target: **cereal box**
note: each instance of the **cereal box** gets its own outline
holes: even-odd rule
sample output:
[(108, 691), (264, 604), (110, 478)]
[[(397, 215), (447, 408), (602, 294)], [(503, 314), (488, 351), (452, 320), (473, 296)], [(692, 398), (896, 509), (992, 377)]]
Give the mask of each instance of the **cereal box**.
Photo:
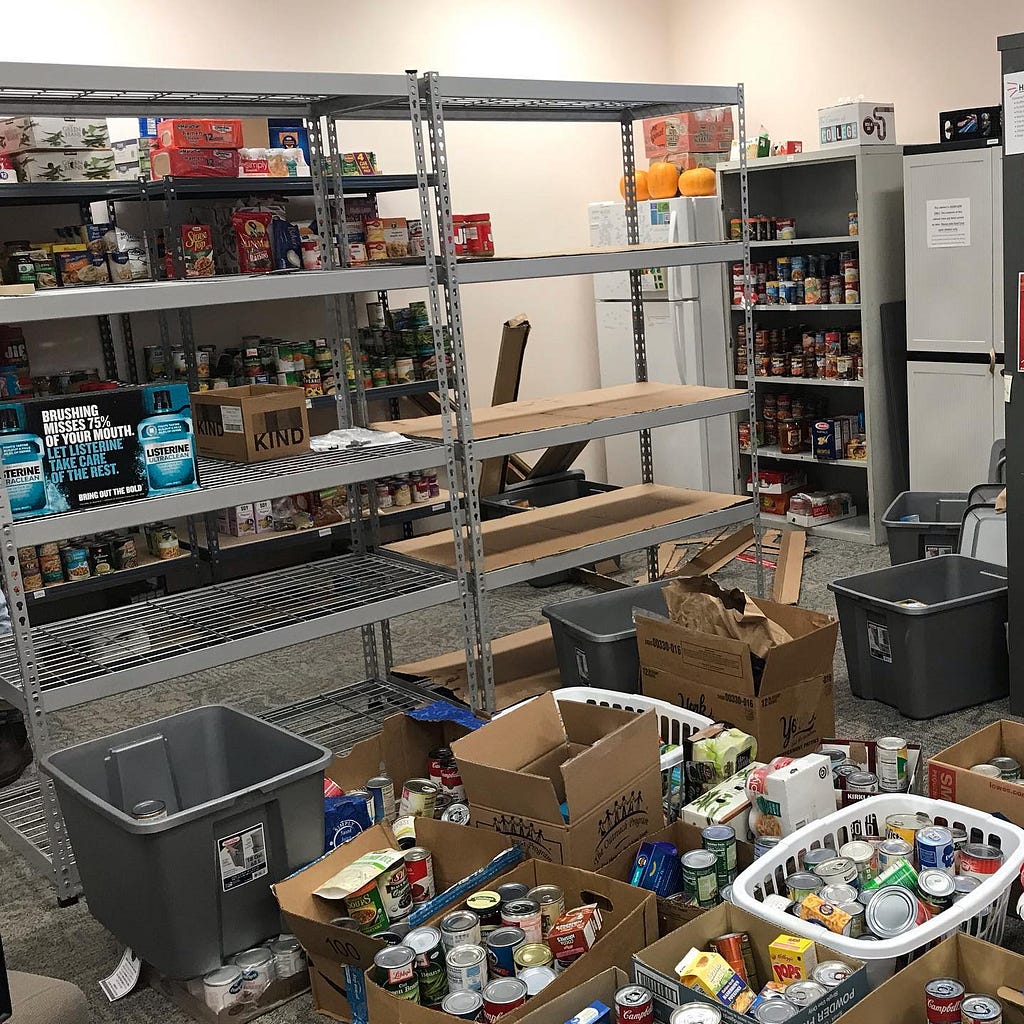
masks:
[(186, 119), (179, 118), (160, 121), (157, 126), (157, 145), (162, 148), (237, 149), (243, 145), (241, 120), (236, 118), (204, 118)]
[(769, 955), (775, 980), (786, 986), (794, 981), (810, 979), (818, 964), (815, 943), (809, 939), (782, 934), (769, 944)]

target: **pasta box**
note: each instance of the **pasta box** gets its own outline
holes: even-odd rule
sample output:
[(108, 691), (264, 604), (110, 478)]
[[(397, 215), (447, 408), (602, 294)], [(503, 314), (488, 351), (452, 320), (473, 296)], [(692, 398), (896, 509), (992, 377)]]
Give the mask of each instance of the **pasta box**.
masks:
[(305, 393), (302, 387), (276, 385), (244, 385), (191, 394), (197, 443), (200, 454), (223, 460), (253, 463), (304, 453), (310, 449)]

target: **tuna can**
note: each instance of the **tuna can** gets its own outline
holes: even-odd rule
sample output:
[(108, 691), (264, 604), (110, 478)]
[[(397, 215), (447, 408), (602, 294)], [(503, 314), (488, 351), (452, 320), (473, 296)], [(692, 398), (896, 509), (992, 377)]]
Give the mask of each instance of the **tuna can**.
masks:
[(789, 898), (793, 902), (800, 904), (806, 896), (817, 893), (824, 883), (818, 874), (809, 872), (798, 872), (788, 876), (785, 880)]
[(551, 928), (565, 912), (565, 904), (564, 893), (560, 886), (552, 884), (537, 886), (527, 892), (526, 897), (539, 903), (542, 920), (542, 930), (545, 940)]
[(806, 849), (801, 858), (803, 870), (812, 873), (819, 864), (835, 859), (837, 855), (836, 851), (828, 847), (821, 847), (807, 850)]
[(479, 1021), (481, 1016), (483, 1005), (482, 995), (478, 992), (470, 990), (451, 991), (443, 1000), (440, 1008), (443, 1013), (466, 1021)]
[[(848, 774), (845, 780), (845, 791), (849, 794), (858, 794), (865, 796), (879, 794), (879, 780), (873, 772), (859, 771)], [(839, 357), (840, 361), (845, 357)]]
[(396, 813), (394, 786), (392, 781), (387, 775), (380, 775), (369, 780), (366, 784), (366, 788), (372, 799), (372, 819), (375, 824), (394, 820)]
[(754, 857), (758, 858), (765, 855), (781, 842), (781, 836), (772, 836), (756, 836), (753, 847), (754, 853)]
[(952, 834), (948, 829), (940, 826), (929, 826), (918, 831), (915, 838), (915, 852), (919, 870), (923, 871), (929, 868), (939, 869), (951, 875), (955, 873), (955, 853)]
[(504, 903), (501, 908), (501, 919), (503, 927), (520, 928), (523, 932), (527, 943), (539, 943), (543, 941), (542, 918), (540, 906), (536, 901), (528, 899), (521, 899)]
[(242, 1002), (245, 995), (243, 972), (236, 966), (232, 965), (219, 968), (205, 975), (203, 979), (203, 996), (206, 1004), (216, 1015)]
[(845, 857), (835, 857), (815, 865), (814, 872), (821, 880), (821, 885), (830, 885), (840, 883), (855, 885), (858, 879), (858, 870), (853, 861)]
[(897, 860), (903, 859), (909, 862), (913, 856), (914, 850), (913, 845), (899, 836), (884, 839), (877, 847), (877, 857), (878, 871), (882, 871)]
[(703, 848), (716, 856), (716, 867), (717, 881), (719, 889), (734, 882), (737, 876), (737, 846), (735, 829), (725, 823), (705, 827), (701, 834)]
[(701, 907), (709, 908), (718, 905), (719, 899), (717, 877), (717, 856), (709, 851), (701, 849), (686, 852), (681, 859), (683, 878), (683, 892), (690, 901)]
[(551, 966), (532, 966), (520, 971), (517, 977), (527, 985), (527, 997), (534, 997), (557, 978), (557, 973)]
[(419, 980), (414, 966), (415, 954), (410, 947), (403, 945), (385, 947), (375, 954), (373, 959), (377, 984), (397, 998), (405, 999), (416, 1003), (420, 1003)]
[(525, 933), (518, 927), (508, 926), (494, 929), (484, 938), (487, 954), (489, 975), (493, 977), (512, 977), (516, 973), (514, 957), (515, 951), (526, 942)]
[(403, 788), (399, 813), (403, 816), (423, 817), (432, 818), (434, 814), (436, 799), (441, 790), (440, 785), (428, 779), (414, 778), (406, 781)]
[(991, 758), (988, 763), (999, 770), (1000, 776), (1003, 780), (1010, 781), (1016, 781), (1021, 779), (1021, 766), (1019, 761), (1013, 757), (1005, 756)]
[(449, 949), (464, 945), (480, 945), (481, 937), (480, 920), (475, 913), (467, 910), (451, 912), (442, 918), (440, 924), (443, 945)]
[(431, 852), (422, 847), (414, 847), (405, 851), (405, 858), (406, 872), (411, 890), (413, 906), (428, 902), (436, 894)]
[(994, 997), (984, 994), (970, 994), (965, 996), (961, 1005), (961, 1018), (962, 1024), (1001, 1024), (1002, 1020), (1001, 1004)]
[(1000, 850), (996, 847), (984, 844), (968, 844), (960, 851), (959, 864), (959, 871), (961, 876), (970, 876), (977, 877), (983, 881), (998, 871), (1003, 861), (1003, 856)]
[(295, 936), (286, 934), (271, 942), (269, 947), (274, 957), (275, 976), (281, 981), (306, 971), (306, 960), (305, 953), (299, 941)]
[(541, 966), (550, 966), (553, 962), (554, 957), (549, 947), (544, 942), (528, 942), (514, 950), (513, 958), (517, 974), (521, 974), (525, 969)]
[(919, 900), (926, 905), (934, 914), (953, 906), (956, 887), (953, 875), (940, 868), (928, 867), (919, 872), (916, 890)]
[(853, 902), (857, 901), (858, 890), (855, 886), (844, 883), (834, 883), (823, 886), (818, 895), (827, 902), (835, 904), (841, 904)]
[(441, 933), (436, 927), (426, 926), (413, 929), (406, 935), (403, 944), (412, 950), (415, 955), (414, 967), (418, 980), (421, 1005), (436, 1006), (440, 1004), (448, 990), (445, 955), (441, 943)]
[(614, 1024), (654, 1024), (654, 1009), (653, 996), (650, 990), (644, 986), (637, 984), (631, 984), (619, 989), (615, 994), (614, 999), (615, 1019)]
[(489, 933), (501, 926), (500, 908), (501, 898), (497, 891), (483, 890), (472, 894), (466, 900), (466, 909), (473, 912), (479, 920), (481, 934), (485, 937)]
[(900, 885), (890, 885), (878, 890), (865, 910), (865, 923), (869, 931), (880, 939), (893, 938), (906, 932), (916, 925), (920, 908), (916, 895)]
[(939, 978), (928, 982), (925, 987), (926, 1017), (928, 1024), (961, 1024), (961, 1008), (965, 995), (965, 986), (957, 980), (950, 978)]
[(815, 968), (812, 974), (812, 980), (828, 989), (836, 988), (850, 977), (852, 970), (847, 964), (839, 961), (824, 961)]
[(258, 947), (234, 956), (234, 963), (243, 973), (243, 987), (247, 997), (253, 1001), (257, 1001), (276, 978), (275, 962), (272, 952), (266, 947)]
[(828, 991), (824, 985), (812, 980), (803, 980), (793, 982), (785, 988), (785, 998), (801, 1009), (808, 1007), (827, 995)]
[[(922, 812), (888, 815), (885, 820), (887, 838), (897, 837), (902, 839), (913, 848), (917, 832), (921, 829), (932, 824), (932, 819)], [(880, 776), (880, 785), (882, 780)]]
[(494, 1024), (500, 1017), (525, 1004), (528, 996), (528, 987), (522, 980), (512, 977), (503, 977), (489, 983), (482, 992), (483, 1004), (483, 1021), (487, 1024)]

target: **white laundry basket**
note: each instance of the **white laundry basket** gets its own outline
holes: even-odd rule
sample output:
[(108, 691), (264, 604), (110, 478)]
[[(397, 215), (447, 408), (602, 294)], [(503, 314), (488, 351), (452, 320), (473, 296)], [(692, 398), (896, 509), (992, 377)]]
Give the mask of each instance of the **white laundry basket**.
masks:
[[(642, 713), (651, 709), (656, 713), (662, 743), (676, 745), (680, 748), (661, 754), (661, 767), (666, 810), (670, 818), (677, 817), (683, 788), (682, 771), (672, 771), (681, 765), (686, 755), (680, 744), (689, 736), (714, 724), (712, 719), (655, 698), (590, 687), (565, 687), (551, 692), (557, 701), (570, 701)], [(493, 717), (500, 717), (514, 708), (508, 708)]]
[[(873, 987), (958, 929), (998, 945), (1002, 939), (1011, 888), (1024, 863), (1024, 830), (1004, 820), (969, 807), (909, 794), (882, 794), (854, 804), (802, 828), (785, 839), (739, 875), (732, 887), (732, 901), (739, 907), (779, 926), (781, 931), (825, 942), (840, 953), (866, 961), (869, 967), (869, 979)], [(952, 907), (895, 938), (867, 942), (828, 932), (820, 927), (761, 903), (768, 894), (786, 895), (785, 877), (801, 869), (801, 854), (811, 848), (826, 847), (837, 850), (847, 842), (872, 835), (883, 835), (888, 814), (924, 812), (938, 824), (957, 824), (966, 829), (970, 842), (982, 842), (1000, 847), (1005, 859), (996, 873)]]

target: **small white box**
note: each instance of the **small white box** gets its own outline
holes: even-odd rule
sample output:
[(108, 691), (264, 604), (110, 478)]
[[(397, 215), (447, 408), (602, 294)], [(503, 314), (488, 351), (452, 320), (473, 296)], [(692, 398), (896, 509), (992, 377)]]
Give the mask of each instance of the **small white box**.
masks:
[(0, 149), (13, 153), (29, 150), (107, 149), (109, 145), (109, 133), (104, 119), (92, 120), (85, 118), (50, 116), (18, 117), (0, 119)]
[(858, 101), (818, 109), (819, 143), (822, 149), (832, 146), (895, 144), (896, 138), (894, 107), (893, 102), (881, 103), (865, 101)]
[(274, 519), (272, 507), (272, 502), (269, 500), (261, 500), (253, 503), (256, 533), (261, 534), (274, 532)]
[(746, 787), (747, 778), (754, 769), (766, 766), (760, 762), (752, 762), (726, 780), (714, 786), (691, 803), (682, 808), (681, 815), (684, 822), (700, 829), (716, 824), (731, 824), (740, 840), (749, 841), (748, 820), (750, 805)]
[(253, 504), (244, 504), (219, 510), (218, 515), (218, 528), (219, 532), (238, 537), (251, 536), (256, 533), (256, 523)]
[(770, 772), (763, 780), (763, 788), (749, 794), (752, 808), (750, 826), (753, 835), (789, 835), (813, 821), (834, 813), (835, 803), (830, 758), (821, 754), (811, 754), (794, 760), (789, 764)]

